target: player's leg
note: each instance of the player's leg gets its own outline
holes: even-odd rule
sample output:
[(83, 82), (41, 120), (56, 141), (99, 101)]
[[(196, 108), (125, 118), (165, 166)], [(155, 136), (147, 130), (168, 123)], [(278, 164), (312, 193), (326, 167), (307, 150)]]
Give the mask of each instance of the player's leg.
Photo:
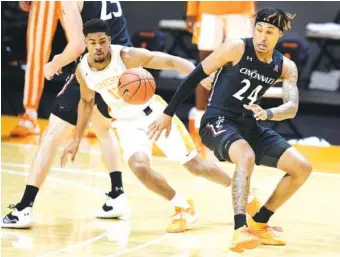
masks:
[(249, 16), (251, 16), (251, 14), (247, 15), (243, 14), (228, 14), (223, 16), (224, 30), (224, 34), (226, 39), (237, 39), (241, 38), (252, 37), (253, 35), (254, 28), (253, 19)]
[(52, 45), (52, 41), (58, 21), (58, 9), (61, 3), (52, 1), (33, 1), (30, 11), (27, 32), (27, 69), (25, 74), (24, 97), (23, 102), (25, 110), (25, 114), (20, 119), (18, 124), (11, 133), (12, 136), (26, 136), (32, 134), (40, 134), (40, 129), (37, 120), (37, 112), (44, 86), (43, 65), (48, 61)]
[(284, 138), (271, 129), (265, 128), (258, 126), (258, 133), (254, 134), (256, 138), (251, 144), (256, 154), (256, 163), (281, 169), (287, 173), (280, 181), (272, 194), (265, 204), (248, 222), (248, 225), (262, 233), (263, 235), (261, 240), (263, 244), (278, 245), (283, 245), (286, 243), (273, 234), (273, 231), (268, 229), (267, 223), (276, 210), (288, 200), (305, 182), (313, 169), (305, 157), (298, 151), (287, 143)]
[[(172, 223), (167, 227), (167, 232), (174, 233), (182, 232), (187, 229), (189, 224), (193, 223), (197, 218), (194, 207), (192, 202), (187, 200), (179, 194), (170, 186), (162, 175), (152, 169), (150, 163), (150, 159), (152, 152), (152, 142), (148, 140), (147, 129), (148, 123), (145, 123), (146, 119), (142, 118), (140, 123), (135, 121), (129, 122), (120, 122), (116, 124), (120, 142), (123, 152), (123, 157), (137, 178), (150, 190), (169, 201), (172, 204), (176, 211), (175, 215), (172, 218)], [(134, 135), (133, 140), (131, 140), (131, 135)]]
[(246, 228), (247, 224), (246, 217), (246, 208), (248, 199), (250, 183), (250, 179), (255, 163), (255, 155), (252, 149), (246, 141), (242, 138), (238, 125), (233, 122), (227, 120), (223, 117), (218, 117), (209, 121), (206, 121), (200, 129), (200, 135), (204, 144), (211, 150), (220, 161), (232, 161), (236, 166), (232, 181), (232, 195), (234, 214), (234, 228), (235, 230), (233, 239), (229, 249), (238, 252), (242, 252), (246, 249), (251, 249), (257, 247), (259, 243), (259, 239), (254, 236), (251, 231)]
[(130, 215), (130, 209), (128, 204), (128, 200), (124, 192), (122, 180), (121, 156), (120, 153), (119, 143), (112, 129), (111, 119), (109, 115), (105, 116), (105, 112), (102, 114), (98, 109), (98, 101), (103, 101), (99, 95), (96, 95), (96, 101), (97, 105), (95, 107), (91, 118), (92, 122), (93, 128), (99, 140), (104, 164), (107, 169), (108, 169), (111, 181), (111, 191), (106, 196), (106, 202), (101, 208), (96, 211), (96, 217), (101, 218), (114, 218), (127, 219)]
[(34, 203), (36, 197), (40, 187), (45, 180), (50, 169), (58, 148), (68, 133), (69, 135), (72, 130), (73, 126), (70, 124), (62, 120), (53, 114), (52, 113), (49, 119), (49, 124), (45, 131), (38, 149), (31, 165), (27, 182), (21, 201), (13, 207), (13, 211), (1, 219), (1, 227), (18, 228), (25, 228), (30, 227), (34, 224), (32, 210)]
[(79, 103), (80, 96), (79, 85), (75, 84), (74, 76), (72, 75), (65, 85), (63, 89), (55, 100), (49, 120), (48, 126), (44, 133), (38, 149), (33, 160), (32, 165), (30, 169), (26, 187), (21, 200), (14, 208), (13, 212), (2, 218), (2, 227), (11, 227), (16, 228), (25, 227), (29, 227), (33, 225), (32, 207), (33, 207), (35, 199), (40, 187), (45, 180), (57, 151), (58, 148), (67, 135), (71, 132), (77, 121), (77, 100)]
[(294, 195), (297, 190), (305, 183), (312, 171), (312, 167), (310, 163), (303, 154), (295, 148), (291, 147), (284, 152), (280, 158), (278, 163), (277, 168), (286, 172), (287, 173), (280, 181), (273, 193), (268, 200), (265, 205), (269, 210), (275, 211), (287, 201), (290, 197)]

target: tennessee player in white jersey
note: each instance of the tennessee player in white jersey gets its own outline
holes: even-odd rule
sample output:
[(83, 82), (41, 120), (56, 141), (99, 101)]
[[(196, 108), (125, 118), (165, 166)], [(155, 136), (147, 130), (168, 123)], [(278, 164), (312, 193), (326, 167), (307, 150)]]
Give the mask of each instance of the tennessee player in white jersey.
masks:
[[(163, 111), (166, 106), (166, 102), (158, 95), (154, 95), (148, 102), (138, 105), (133, 105), (125, 102), (118, 94), (118, 85), (121, 74), (127, 69), (121, 58), (122, 51), (125, 46), (115, 45), (111, 45), (111, 60), (107, 67), (102, 72), (94, 71), (90, 68), (87, 60), (88, 54), (85, 55), (80, 64), (79, 70), (88, 88), (100, 94), (109, 108), (109, 115), (117, 120), (112, 123), (117, 129), (124, 155), (124, 160), (128, 161), (133, 154), (139, 151), (146, 153), (150, 159), (151, 155), (153, 142), (148, 139), (146, 131), (149, 124)], [(174, 125), (174, 129), (167, 140), (163, 137), (155, 143), (166, 155), (169, 159), (178, 161), (182, 164), (186, 163), (198, 154), (185, 127), (177, 117)], [(134, 135), (134, 140), (131, 140), (131, 135)], [(145, 113), (149, 110), (150, 114)], [(103, 113), (103, 108), (100, 108)]]
[[(77, 80), (80, 85), (81, 95), (78, 111), (77, 131), (73, 142), (65, 149), (61, 159), (61, 166), (66, 165), (68, 153), (74, 159), (79, 147), (80, 141), (91, 115), (117, 119), (115, 125), (117, 129), (124, 154), (124, 158), (136, 176), (147, 188), (168, 200), (174, 206), (176, 211), (166, 231), (175, 233), (185, 231), (189, 225), (195, 221), (197, 217), (192, 201), (187, 201), (170, 187), (162, 175), (152, 170), (150, 166), (150, 161), (152, 141), (148, 139), (148, 127), (164, 109), (166, 104), (160, 97), (155, 95), (150, 101), (142, 105), (131, 105), (124, 102), (117, 94), (118, 81), (121, 74), (127, 69), (141, 66), (156, 69), (174, 69), (184, 74), (188, 74), (194, 69), (194, 65), (188, 61), (181, 58), (158, 52), (151, 52), (145, 49), (125, 47), (110, 45), (110, 41), (107, 24), (101, 20), (93, 20), (86, 23), (83, 30), (86, 40), (86, 44), (88, 52), (77, 67), (76, 76)], [(178, 120), (174, 123), (174, 128), (169, 134), (168, 139), (163, 136), (156, 142), (169, 158), (179, 161), (194, 175), (201, 176), (227, 187), (230, 186), (230, 177), (215, 165), (203, 161), (197, 154), (193, 144), (183, 124)], [(100, 94), (108, 106), (110, 111), (106, 113), (108, 108), (94, 107), (95, 92)], [(109, 152), (113, 149), (105, 149)]]

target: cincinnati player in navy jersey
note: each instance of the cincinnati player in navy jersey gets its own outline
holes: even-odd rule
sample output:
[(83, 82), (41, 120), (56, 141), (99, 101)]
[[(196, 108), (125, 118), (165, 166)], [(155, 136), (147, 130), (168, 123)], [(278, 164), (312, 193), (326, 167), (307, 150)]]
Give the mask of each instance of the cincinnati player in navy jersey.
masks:
[[(50, 168), (58, 148), (67, 135), (71, 134), (74, 127), (77, 121), (77, 111), (80, 98), (80, 87), (73, 75), (71, 73), (64, 87), (55, 100), (49, 120), (48, 126), (45, 131), (31, 166), (25, 190), (21, 200), (17, 205), (12, 205), (13, 211), (1, 219), (1, 227), (24, 228), (31, 227), (33, 223), (32, 208), (37, 194), (40, 187), (44, 181)], [(54, 75), (59, 74), (61, 68), (72, 62), (76, 61), (85, 50), (85, 40), (83, 32), (83, 23), (95, 18), (99, 18), (106, 21), (109, 27), (112, 44), (117, 44), (131, 46), (126, 24), (119, 1), (61, 1), (62, 23), (68, 39), (68, 43), (64, 50), (61, 54), (54, 56), (53, 60), (45, 65), (44, 72), (46, 79), (51, 79)], [(111, 129), (111, 123), (107, 121), (103, 123), (95, 122), (102, 126), (93, 126), (100, 143), (103, 155), (104, 164), (110, 173), (111, 183), (111, 190), (107, 195), (107, 200), (102, 208), (98, 209), (96, 216), (100, 218), (125, 218), (129, 216), (129, 207), (123, 189), (121, 173), (121, 167), (119, 147), (117, 140)], [(99, 95), (96, 95), (96, 104), (103, 105), (103, 101)], [(108, 151), (104, 149), (113, 149), (115, 152)]]
[[(258, 124), (257, 120), (273, 120), (277, 121), (294, 118), (297, 112), (299, 101), (297, 84), (298, 74), (295, 63), (273, 49), (285, 30), (290, 29), (290, 20), (295, 17), (279, 9), (263, 9), (256, 13), (254, 38), (230, 40), (225, 42), (200, 64), (194, 70), (183, 82), (176, 92), (162, 116), (149, 126), (149, 136), (157, 138), (164, 129), (168, 135), (171, 128), (171, 119), (177, 108), (195, 88), (197, 84), (213, 72), (217, 71), (213, 85), (207, 108), (201, 122), (200, 135), (203, 143), (214, 152), (215, 156), (221, 161), (231, 161), (237, 165), (233, 176), (232, 195), (233, 200), (235, 229), (233, 240), (229, 249), (239, 252), (256, 247), (260, 243), (270, 245), (284, 245), (285, 242), (276, 237), (267, 223), (274, 212), (288, 200), (306, 181), (312, 170), (311, 164), (298, 150), (288, 144), (285, 139), (274, 131)], [(286, 172), (269, 199), (254, 216), (246, 220), (246, 208), (250, 179), (255, 163), (278, 168)], [(259, 101), (266, 90), (278, 81), (282, 81), (283, 99), (283, 104), (277, 107), (265, 110), (259, 105)]]

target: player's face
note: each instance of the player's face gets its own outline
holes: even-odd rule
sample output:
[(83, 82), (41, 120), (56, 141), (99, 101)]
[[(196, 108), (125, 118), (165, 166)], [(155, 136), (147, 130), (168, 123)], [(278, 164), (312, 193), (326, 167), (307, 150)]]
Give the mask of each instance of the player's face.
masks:
[(261, 22), (257, 22), (255, 28), (254, 37), (254, 43), (255, 48), (258, 52), (265, 53), (270, 51), (274, 49), (279, 39), (282, 35), (283, 34), (277, 27), (267, 23)]
[(103, 32), (99, 32), (97, 33), (89, 33), (86, 38), (86, 46), (89, 53), (90, 57), (92, 57), (95, 62), (100, 62), (98, 63), (104, 62), (104, 61), (108, 55), (110, 50), (110, 44), (111, 40), (109, 36), (108, 36)]

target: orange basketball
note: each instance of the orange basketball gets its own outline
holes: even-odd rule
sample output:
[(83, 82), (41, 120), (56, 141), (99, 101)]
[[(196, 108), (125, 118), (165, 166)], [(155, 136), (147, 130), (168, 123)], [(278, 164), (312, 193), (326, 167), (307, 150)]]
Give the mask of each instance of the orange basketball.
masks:
[(155, 81), (152, 75), (146, 70), (142, 68), (132, 68), (127, 70), (121, 75), (118, 87), (118, 91), (119, 95), (123, 98), (125, 102), (136, 105), (146, 103), (154, 95), (156, 87)]

